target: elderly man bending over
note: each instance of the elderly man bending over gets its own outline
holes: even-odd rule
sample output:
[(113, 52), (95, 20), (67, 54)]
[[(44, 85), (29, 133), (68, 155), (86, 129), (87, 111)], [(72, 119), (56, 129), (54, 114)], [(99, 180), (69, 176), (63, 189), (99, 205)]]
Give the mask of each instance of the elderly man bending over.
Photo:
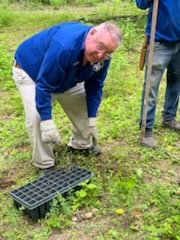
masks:
[(57, 100), (73, 125), (72, 130), (73, 133), (69, 140), (68, 147), (71, 151), (77, 150), (86, 152), (97, 155), (102, 152), (94, 143), (97, 138), (96, 121), (96, 117), (102, 94), (102, 90), (112, 54), (116, 49), (121, 41), (121, 33), (118, 27), (114, 24), (110, 22), (105, 22), (97, 26), (89, 26), (79, 22), (64, 22), (51, 27), (36, 34), (21, 43), (17, 49), (15, 55), (15, 61), (13, 67), (13, 78), (20, 93), (24, 106), (26, 117), (26, 125), (33, 150), (32, 159), (35, 166), (41, 169), (50, 169), (54, 166), (55, 158), (53, 151), (53, 143), (57, 143), (61, 140), (58, 131), (52, 117), (52, 102)]

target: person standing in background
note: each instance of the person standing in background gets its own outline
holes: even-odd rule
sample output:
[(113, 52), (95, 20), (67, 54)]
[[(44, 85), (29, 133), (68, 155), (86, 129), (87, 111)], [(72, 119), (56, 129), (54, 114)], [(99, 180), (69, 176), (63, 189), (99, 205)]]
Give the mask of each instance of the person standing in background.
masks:
[[(159, 0), (159, 3), (155, 39), (153, 59), (152, 68), (151, 81), (148, 104), (147, 111), (147, 118), (146, 123), (145, 136), (142, 141), (142, 145), (148, 147), (157, 147), (157, 142), (153, 135), (153, 131), (155, 118), (155, 113), (157, 101), (159, 85), (162, 78), (164, 72), (167, 70), (166, 75), (167, 82), (165, 95), (164, 108), (162, 114), (163, 119), (162, 124), (165, 127), (176, 131), (180, 131), (180, 122), (176, 121), (176, 116), (178, 112), (179, 97), (180, 91), (180, 0)], [(147, 43), (148, 45), (150, 39), (152, 18), (153, 0), (136, 0), (137, 7), (144, 9), (149, 9), (146, 28)], [(146, 60), (145, 79), (143, 91), (142, 96), (141, 109), (140, 126), (141, 126), (143, 111), (143, 107), (145, 88), (147, 69), (147, 55)], [(147, 51), (148, 53), (148, 46)]]

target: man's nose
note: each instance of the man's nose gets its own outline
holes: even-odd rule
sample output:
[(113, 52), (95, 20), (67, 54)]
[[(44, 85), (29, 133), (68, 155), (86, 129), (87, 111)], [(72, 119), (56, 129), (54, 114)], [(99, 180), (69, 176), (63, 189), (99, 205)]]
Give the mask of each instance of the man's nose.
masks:
[(105, 54), (102, 50), (101, 52), (98, 52), (97, 57), (98, 55), (98, 59), (102, 60), (105, 59)]

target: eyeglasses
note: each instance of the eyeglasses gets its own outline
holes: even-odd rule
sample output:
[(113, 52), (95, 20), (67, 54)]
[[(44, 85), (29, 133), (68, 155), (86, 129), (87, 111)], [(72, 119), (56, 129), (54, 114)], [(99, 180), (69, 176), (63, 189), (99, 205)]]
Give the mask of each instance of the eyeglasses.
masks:
[(105, 47), (103, 43), (98, 41), (97, 40), (97, 45), (96, 46), (98, 51), (103, 52), (103, 53), (105, 57), (105, 59), (109, 60), (112, 59), (112, 53), (107, 52)]

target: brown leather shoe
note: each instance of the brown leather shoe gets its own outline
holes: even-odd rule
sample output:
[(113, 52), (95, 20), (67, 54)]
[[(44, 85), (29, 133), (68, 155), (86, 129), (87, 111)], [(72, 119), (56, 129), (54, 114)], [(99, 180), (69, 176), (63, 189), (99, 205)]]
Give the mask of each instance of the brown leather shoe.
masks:
[(157, 146), (157, 142), (154, 137), (153, 134), (153, 133), (152, 129), (146, 129), (145, 136), (142, 140), (141, 143), (141, 145), (147, 147), (152, 148), (156, 148)]
[(147, 147), (152, 148), (156, 148), (157, 146), (157, 142), (153, 136), (147, 136), (149, 137), (144, 137), (141, 143), (141, 145)]
[(174, 119), (172, 120), (164, 120), (162, 124), (163, 126), (163, 127), (175, 130), (179, 131), (180, 129), (180, 122), (179, 122)]

